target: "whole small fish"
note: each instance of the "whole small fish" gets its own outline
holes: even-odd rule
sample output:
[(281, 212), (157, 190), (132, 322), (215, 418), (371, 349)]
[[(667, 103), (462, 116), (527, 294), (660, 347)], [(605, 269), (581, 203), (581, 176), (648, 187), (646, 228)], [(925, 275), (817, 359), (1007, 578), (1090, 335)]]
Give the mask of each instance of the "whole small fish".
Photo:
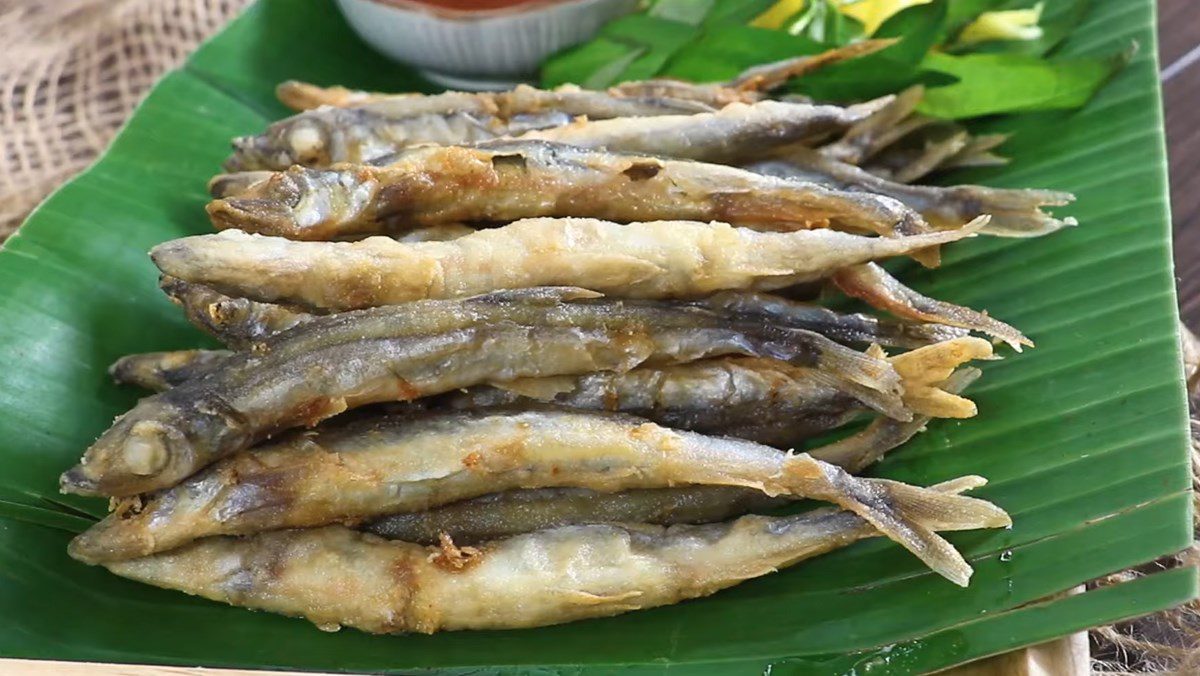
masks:
[(653, 220), (716, 220), (763, 230), (784, 231), (820, 227), (885, 235), (917, 234), (931, 230), (919, 215), (895, 199), (772, 177), (732, 167), (616, 153), (540, 141), (513, 140), (491, 142), (468, 147), (423, 147), (406, 150), (382, 166), (342, 166), (326, 169), (295, 167), (262, 180), (259, 172), (233, 196), (212, 201), (206, 208), (217, 229), (233, 228), (302, 240), (320, 240), (405, 231), (415, 227), (465, 222), (502, 222), (531, 217), (590, 217), (623, 222)]
[[(795, 301), (765, 293), (749, 292), (722, 292), (693, 303), (698, 306), (786, 327), (814, 331), (843, 344), (864, 347), (873, 344), (889, 347), (916, 348), (968, 335), (966, 329), (931, 323), (911, 323), (883, 320), (864, 314), (843, 314), (815, 304)], [(207, 287), (164, 276), (162, 286), (174, 302), (181, 305), (194, 325), (237, 351), (248, 349), (270, 336), (317, 316), (277, 305), (227, 296)], [(240, 311), (234, 312), (221, 309), (237, 307)]]
[(450, 92), (434, 95), (386, 95), (348, 90), (342, 87), (324, 89), (302, 83), (283, 83), (277, 93), (286, 105), (306, 111), (273, 124), (261, 135), (234, 139), (234, 155), (225, 163), (229, 171), (285, 169), (294, 164), (322, 167), (341, 162), (368, 163), (410, 145), (429, 143), (452, 145), (522, 134), (529, 131), (567, 125), (579, 117), (596, 120), (709, 112), (731, 102), (754, 102), (763, 98), (762, 91), (831, 63), (871, 53), (893, 44), (891, 40), (867, 40), (812, 56), (804, 56), (754, 68), (726, 85), (700, 85), (665, 80), (625, 84), (606, 91), (588, 91), (569, 85), (546, 91), (522, 85), (505, 92), (474, 93)]
[(270, 530), (338, 524), (351, 525), (381, 515), (419, 511), (506, 489), (556, 487), (577, 487), (608, 492), (689, 484), (756, 488), (765, 494), (829, 501), (862, 517), (948, 578), (964, 585), (971, 568), (948, 543), (911, 520), (905, 513), (935, 496), (929, 490), (885, 480), (860, 478), (805, 454), (791, 454), (743, 440), (713, 437), (665, 428), (631, 416), (541, 409), (537, 411), (448, 413), (424, 418), (382, 417), (290, 436), (285, 440), (226, 459), (178, 485), (145, 499), (140, 509), (113, 514), (72, 540), (68, 552), (88, 564), (132, 558), (172, 549), (197, 539), (217, 535), (245, 535)]
[(489, 93), (448, 92), (430, 96), (404, 96), (383, 98), (348, 108), (328, 106), (310, 110), (274, 123), (261, 135), (238, 138), (233, 141), (234, 153), (225, 163), (227, 171), (280, 170), (295, 164), (322, 167), (342, 162), (367, 163), (411, 145), (432, 143), (446, 145), (477, 142), (567, 124), (579, 116), (591, 119), (668, 115), (684, 115), (712, 110), (704, 103), (673, 99), (619, 96), (567, 86), (554, 90), (539, 90), (523, 85), (509, 92)]
[[(796, 448), (807, 439), (839, 427), (872, 410), (841, 380), (828, 374), (774, 360), (744, 357), (729, 357), (669, 366), (643, 367), (622, 373), (604, 372), (581, 375), (507, 381), (448, 394), (440, 405), (467, 410), (484, 407), (542, 402), (583, 410), (619, 411), (674, 428), (736, 437), (782, 448)], [(889, 358), (902, 380), (903, 419), (918, 415), (967, 419), (977, 414), (973, 403), (940, 388), (955, 369), (967, 360), (992, 358), (991, 344), (979, 338), (960, 338)]]
[(909, 185), (890, 181), (854, 166), (831, 159), (811, 149), (797, 148), (786, 151), (782, 160), (771, 160), (746, 165), (750, 170), (781, 178), (797, 180), (805, 184), (818, 183), (840, 190), (869, 192), (895, 198), (917, 211), (933, 226), (940, 229), (955, 229), (986, 213), (992, 219), (980, 232), (991, 235), (1017, 237), (1030, 237), (1044, 235), (1078, 223), (1072, 218), (1059, 219), (1043, 211), (1043, 207), (1067, 205), (1075, 200), (1071, 193), (1043, 190), (1014, 190), (972, 185), (942, 186)]
[[(447, 539), (440, 548), (390, 541), (337, 526), (265, 533), (245, 538), (213, 537), (165, 554), (106, 564), (109, 571), (128, 578), (231, 604), (305, 618), (327, 631), (346, 625), (371, 633), (432, 632), (443, 630), (504, 629), (541, 626), (671, 604), (703, 596), (878, 534), (870, 522), (848, 512), (825, 509), (784, 517), (746, 516), (731, 522), (696, 526), (604, 525), (570, 526), (534, 532), (470, 548), (459, 548)], [(920, 506), (907, 521), (922, 532), (1005, 527), (1011, 522), (1005, 513), (989, 503), (953, 494), (984, 484), (979, 477), (966, 477), (920, 491)], [(882, 498), (907, 513), (909, 487)], [(955, 571), (954, 581), (964, 585), (970, 568)]]
[[(788, 502), (787, 496), (771, 497), (756, 489), (722, 486), (685, 486), (672, 488), (642, 489), (605, 493), (576, 488), (530, 489), (506, 491), (422, 511), (388, 515), (363, 526), (368, 531), (387, 538), (432, 545), (448, 535), (455, 543), (468, 545), (527, 532), (569, 525), (601, 523), (649, 523), (663, 525), (715, 522), (752, 512), (776, 508)], [(906, 423), (882, 418), (848, 438), (808, 451), (812, 457), (837, 465), (852, 473), (860, 471), (905, 442), (925, 426), (930, 417), (921, 415)], [(976, 369), (963, 369), (951, 376), (939, 386), (948, 394), (959, 393), (980, 374)]]
[(902, 410), (897, 373), (885, 359), (855, 351), (812, 332), (769, 325), (678, 303), (589, 299), (586, 291), (574, 289), (539, 289), (451, 301), (426, 301), (318, 317), (265, 341), (256, 351), (237, 353), (214, 372), (138, 402), (88, 449), (81, 462), (60, 478), (63, 491), (94, 495), (126, 496), (171, 486), (208, 464), (286, 428), (313, 424), (351, 408), (379, 402), (405, 401), (493, 381), (604, 370), (625, 371), (643, 364), (670, 364), (729, 354), (770, 357), (829, 371), (862, 388), (859, 396), (880, 409)]
[(657, 221), (622, 224), (593, 219), (524, 219), (499, 228), (481, 230), (448, 242), (401, 243), (387, 237), (371, 237), (357, 242), (301, 242), (232, 230), (170, 241), (155, 247), (150, 255), (163, 274), (208, 286), (227, 294), (265, 302), (289, 304), (316, 311), (338, 311), (399, 303), (426, 298), (455, 298), (497, 290), (568, 284), (628, 298), (700, 298), (721, 290), (771, 290), (825, 278), (845, 267), (910, 253), (973, 236), (988, 220), (984, 216), (956, 230), (897, 237), (863, 236), (823, 229), (788, 232), (760, 232), (716, 222)]
[(185, 350), (169, 352), (154, 352), (128, 355), (117, 360), (109, 369), (110, 376), (119, 384), (133, 385), (154, 391), (162, 391), (178, 385), (186, 381), (209, 373), (231, 356), (231, 352), (220, 350)]
[(815, 144), (863, 120), (891, 102), (891, 96), (847, 107), (766, 100), (751, 104), (733, 103), (716, 112), (639, 118), (620, 118), (604, 120), (578, 120), (566, 125), (528, 132), (522, 138), (547, 140), (582, 147), (601, 148), (614, 152), (634, 153), (733, 165), (761, 158), (773, 150), (796, 143)]

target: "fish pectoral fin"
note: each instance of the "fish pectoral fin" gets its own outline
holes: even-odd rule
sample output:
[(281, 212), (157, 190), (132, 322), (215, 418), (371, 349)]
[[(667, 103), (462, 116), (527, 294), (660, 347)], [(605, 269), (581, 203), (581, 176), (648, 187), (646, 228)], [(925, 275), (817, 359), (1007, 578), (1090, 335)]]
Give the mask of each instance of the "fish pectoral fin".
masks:
[(614, 287), (640, 283), (659, 276), (666, 272), (665, 268), (651, 261), (629, 255), (597, 253), (574, 253), (570, 258), (571, 263), (568, 269), (558, 269), (552, 262), (544, 261), (565, 280), (573, 280), (585, 278), (589, 281), (589, 286), (606, 287)]
[[(614, 594), (599, 594), (576, 589), (556, 589), (557, 593), (564, 597), (566, 601), (579, 605), (591, 605), (616, 604), (642, 596), (643, 592), (635, 590)], [(640, 607), (634, 604), (627, 604), (629, 608), (634, 609)]]
[(522, 396), (545, 401), (552, 401), (557, 395), (573, 391), (577, 388), (578, 381), (575, 376), (547, 376), (522, 378), (506, 381), (491, 381), (489, 385)]

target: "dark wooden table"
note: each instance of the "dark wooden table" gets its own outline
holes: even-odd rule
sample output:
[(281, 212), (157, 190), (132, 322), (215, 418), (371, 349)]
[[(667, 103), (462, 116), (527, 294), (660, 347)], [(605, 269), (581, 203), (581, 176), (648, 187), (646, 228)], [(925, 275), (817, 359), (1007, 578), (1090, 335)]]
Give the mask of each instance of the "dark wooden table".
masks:
[(1165, 102), (1175, 242), (1175, 258), (1182, 316), (1185, 323), (1194, 330), (1200, 328), (1200, 0), (1159, 0), (1160, 55)]

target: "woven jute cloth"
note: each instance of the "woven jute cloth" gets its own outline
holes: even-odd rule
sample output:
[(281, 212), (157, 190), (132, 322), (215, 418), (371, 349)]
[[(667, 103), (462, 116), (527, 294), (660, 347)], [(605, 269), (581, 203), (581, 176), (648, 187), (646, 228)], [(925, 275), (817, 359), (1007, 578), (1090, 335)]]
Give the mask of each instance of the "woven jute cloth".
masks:
[(104, 149), (121, 124), (159, 76), (182, 61), (202, 40), (214, 33), (251, 0), (0, 0), (0, 144), (0, 240), (4, 239), (46, 194), (87, 165)]
[[(253, 0), (0, 0), (0, 179), (0, 243), (46, 194), (89, 164), (104, 148), (157, 78), (183, 60), (202, 41), (215, 32)], [(1091, 632), (1096, 673), (1200, 673), (1200, 654), (1193, 649), (1200, 634), (1199, 606), (1191, 604), (1180, 609)], [(1166, 567), (1195, 564), (1200, 555), (1191, 551), (1093, 582), (1092, 587), (1119, 582)], [(1200, 342), (1188, 341), (1190, 373), (1195, 379), (1200, 359)], [(1200, 426), (1194, 463), (1200, 469)]]

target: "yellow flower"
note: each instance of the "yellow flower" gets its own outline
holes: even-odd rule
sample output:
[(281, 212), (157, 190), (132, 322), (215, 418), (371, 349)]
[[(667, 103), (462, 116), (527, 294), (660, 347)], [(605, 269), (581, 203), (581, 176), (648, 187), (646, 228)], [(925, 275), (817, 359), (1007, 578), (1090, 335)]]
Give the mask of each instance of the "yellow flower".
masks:
[(771, 29), (779, 29), (786, 20), (800, 12), (805, 4), (805, 0), (780, 0), (753, 20), (750, 25), (755, 27)]
[(841, 12), (857, 20), (864, 25), (865, 32), (868, 36), (873, 34), (888, 18), (903, 10), (913, 6), (927, 4), (933, 0), (843, 0), (844, 4), (841, 8)]
[(957, 39), (957, 45), (971, 45), (990, 41), (1009, 40), (1035, 40), (1042, 36), (1042, 29), (1038, 25), (1044, 5), (1040, 3), (1030, 9), (984, 12), (961, 31)]

